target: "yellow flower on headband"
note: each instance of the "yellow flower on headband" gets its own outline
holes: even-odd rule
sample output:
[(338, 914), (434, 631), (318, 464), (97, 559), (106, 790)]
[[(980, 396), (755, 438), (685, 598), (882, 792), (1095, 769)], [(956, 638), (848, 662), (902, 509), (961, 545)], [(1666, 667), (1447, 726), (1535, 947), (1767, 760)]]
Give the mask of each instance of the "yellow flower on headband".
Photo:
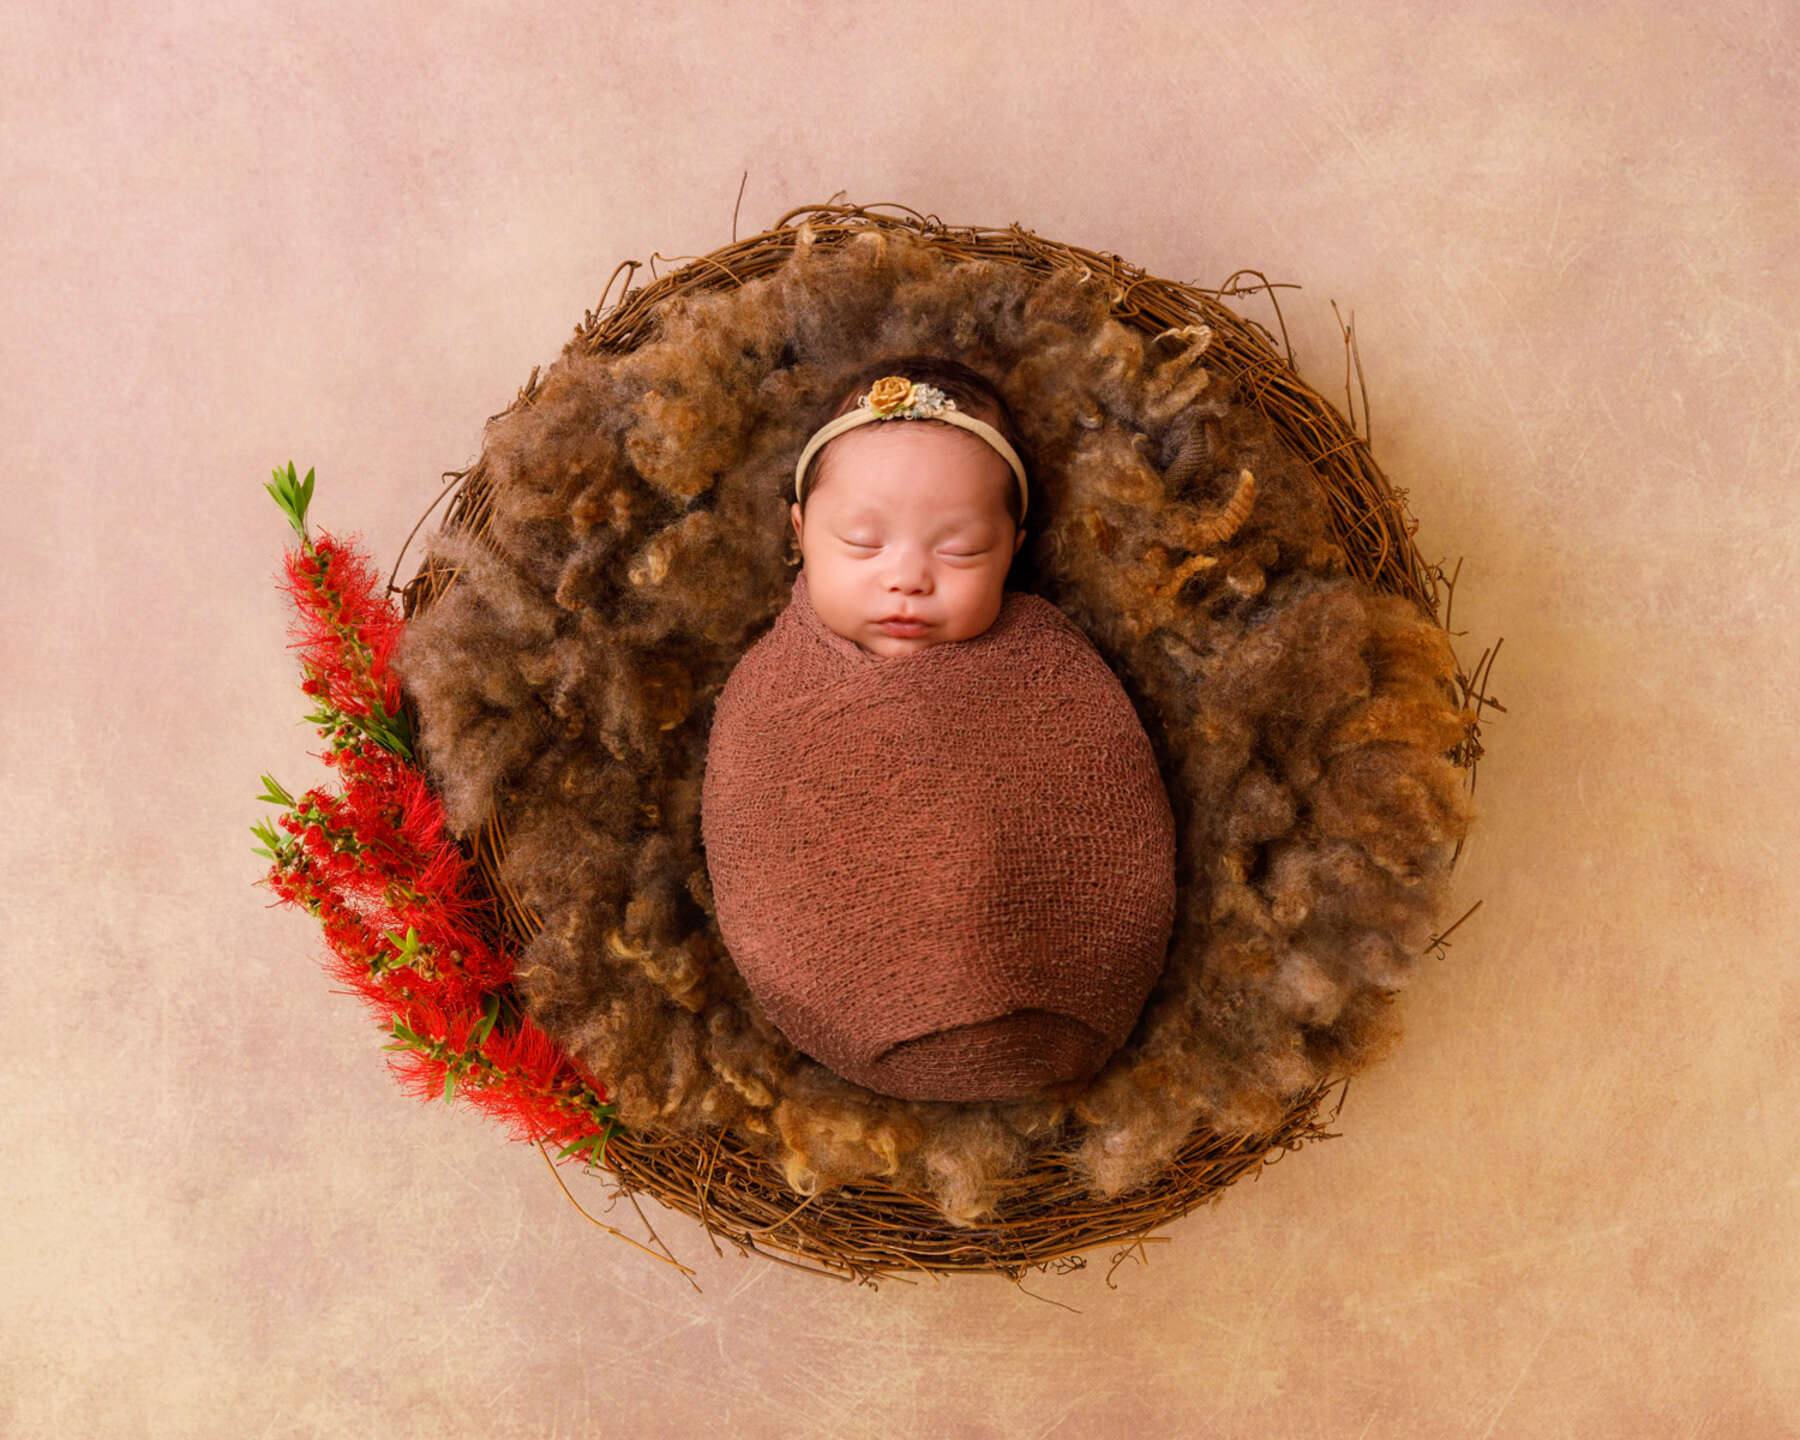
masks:
[(913, 402), (915, 383), (898, 375), (891, 375), (876, 381), (867, 394), (869, 408), (879, 415), (885, 415), (896, 410), (905, 408)]

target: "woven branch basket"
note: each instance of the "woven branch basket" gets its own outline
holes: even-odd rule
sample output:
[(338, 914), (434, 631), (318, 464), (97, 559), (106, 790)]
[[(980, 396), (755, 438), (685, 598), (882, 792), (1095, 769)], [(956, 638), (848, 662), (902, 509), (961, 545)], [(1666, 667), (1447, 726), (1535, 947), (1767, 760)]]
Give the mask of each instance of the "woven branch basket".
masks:
[[(1116, 1245), (1112, 1265), (1141, 1250), (1155, 1229), (1218, 1197), (1229, 1185), (1309, 1141), (1325, 1138), (1343, 1102), (1322, 1118), (1321, 1111), (1342, 1077), (1302, 1093), (1272, 1132), (1233, 1138), (1197, 1130), (1155, 1184), (1102, 1201), (1076, 1182), (1065, 1143), (1049, 1145), (1003, 1187), (993, 1218), (975, 1226), (950, 1225), (929, 1198), (876, 1182), (849, 1183), (797, 1202), (779, 1169), (725, 1130), (703, 1135), (618, 1129), (607, 1145), (604, 1166), (625, 1196), (647, 1195), (699, 1221), (711, 1239), (828, 1277), (869, 1283), (914, 1272), (996, 1272), (1018, 1281), (1027, 1271), (1082, 1269), (1088, 1249)], [(826, 204), (793, 209), (766, 231), (696, 258), (640, 288), (629, 285), (641, 262), (622, 262), (575, 334), (574, 346), (587, 355), (623, 355), (655, 334), (657, 308), (680, 296), (731, 288), (775, 270), (791, 255), (803, 224), (819, 246), (841, 245), (871, 227), (902, 231), (959, 259), (983, 259), (1042, 274), (1072, 269), (1108, 281), (1112, 317), (1149, 335), (1197, 323), (1215, 332), (1207, 363), (1241, 400), (1261, 410), (1286, 446), (1310, 468), (1355, 578), (1413, 602), (1422, 614), (1446, 629), (1455, 580), (1422, 559), (1412, 541), (1417, 525), (1350, 420), (1297, 376), (1273, 286), (1256, 270), (1240, 270), (1214, 291), (1151, 276), (1114, 255), (1046, 240), (1025, 229), (951, 226), (903, 207)], [(496, 817), (473, 838), (473, 856), (495, 899), (495, 924), (516, 943), (530, 938), (540, 922), (499, 877), (508, 835)], [(448, 476), (454, 496), (443, 527), (480, 533), (488, 525), (492, 495), (484, 461)], [(1497, 648), (1454, 678), (1474, 716), (1453, 759), (1472, 788), (1477, 760), (1484, 680)], [(456, 577), (428, 560), (402, 591), (408, 619), (432, 604)], [(1225, 306), (1225, 298), (1261, 294), (1272, 304), (1282, 338)], [(492, 420), (534, 403), (540, 369), (534, 368), (512, 405)], [(626, 288), (610, 309), (606, 299), (623, 274)], [(1346, 361), (1353, 355), (1354, 334), (1345, 331)]]

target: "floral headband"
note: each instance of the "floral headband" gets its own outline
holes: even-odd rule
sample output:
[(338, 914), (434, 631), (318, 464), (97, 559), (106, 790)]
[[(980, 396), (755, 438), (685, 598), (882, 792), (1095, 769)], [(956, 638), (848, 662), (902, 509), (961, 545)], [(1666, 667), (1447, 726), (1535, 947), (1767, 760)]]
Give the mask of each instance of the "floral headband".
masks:
[(956, 402), (935, 386), (893, 374), (877, 380), (869, 391), (858, 397), (857, 406), (823, 425), (807, 442), (796, 465), (796, 501), (803, 501), (806, 470), (811, 457), (830, 440), (852, 428), (876, 421), (903, 419), (937, 419), (977, 434), (1006, 460), (1015, 477), (1020, 493), (1022, 523), (1028, 501), (1025, 469), (1016, 451), (994, 427), (957, 409)]

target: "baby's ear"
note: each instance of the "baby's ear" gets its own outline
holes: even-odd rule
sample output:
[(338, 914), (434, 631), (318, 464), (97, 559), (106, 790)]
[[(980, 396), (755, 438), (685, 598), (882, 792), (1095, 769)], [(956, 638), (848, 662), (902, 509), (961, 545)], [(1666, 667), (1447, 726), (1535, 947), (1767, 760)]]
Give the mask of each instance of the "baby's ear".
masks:
[(797, 538), (800, 534), (802, 529), (802, 515), (801, 508), (797, 502), (791, 502), (790, 507), (790, 519)]

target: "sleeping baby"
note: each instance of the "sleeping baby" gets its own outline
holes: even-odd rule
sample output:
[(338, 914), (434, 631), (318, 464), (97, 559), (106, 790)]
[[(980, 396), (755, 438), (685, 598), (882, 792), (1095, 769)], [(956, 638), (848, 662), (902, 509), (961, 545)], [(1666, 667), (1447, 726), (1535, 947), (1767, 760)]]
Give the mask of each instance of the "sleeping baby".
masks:
[(721, 934), (753, 997), (798, 1049), (849, 1081), (907, 1100), (981, 1101), (1079, 1089), (1126, 1039), (1162, 967), (1175, 912), (1173, 815), (1148, 736), (1116, 677), (1080, 628), (1045, 598), (1004, 587), (1023, 536), (1029, 489), (1005, 402), (979, 372), (940, 357), (908, 356), (869, 367), (800, 454), (790, 516), (803, 565), (788, 606), (732, 672), (715, 708), (702, 791), (702, 836)]

